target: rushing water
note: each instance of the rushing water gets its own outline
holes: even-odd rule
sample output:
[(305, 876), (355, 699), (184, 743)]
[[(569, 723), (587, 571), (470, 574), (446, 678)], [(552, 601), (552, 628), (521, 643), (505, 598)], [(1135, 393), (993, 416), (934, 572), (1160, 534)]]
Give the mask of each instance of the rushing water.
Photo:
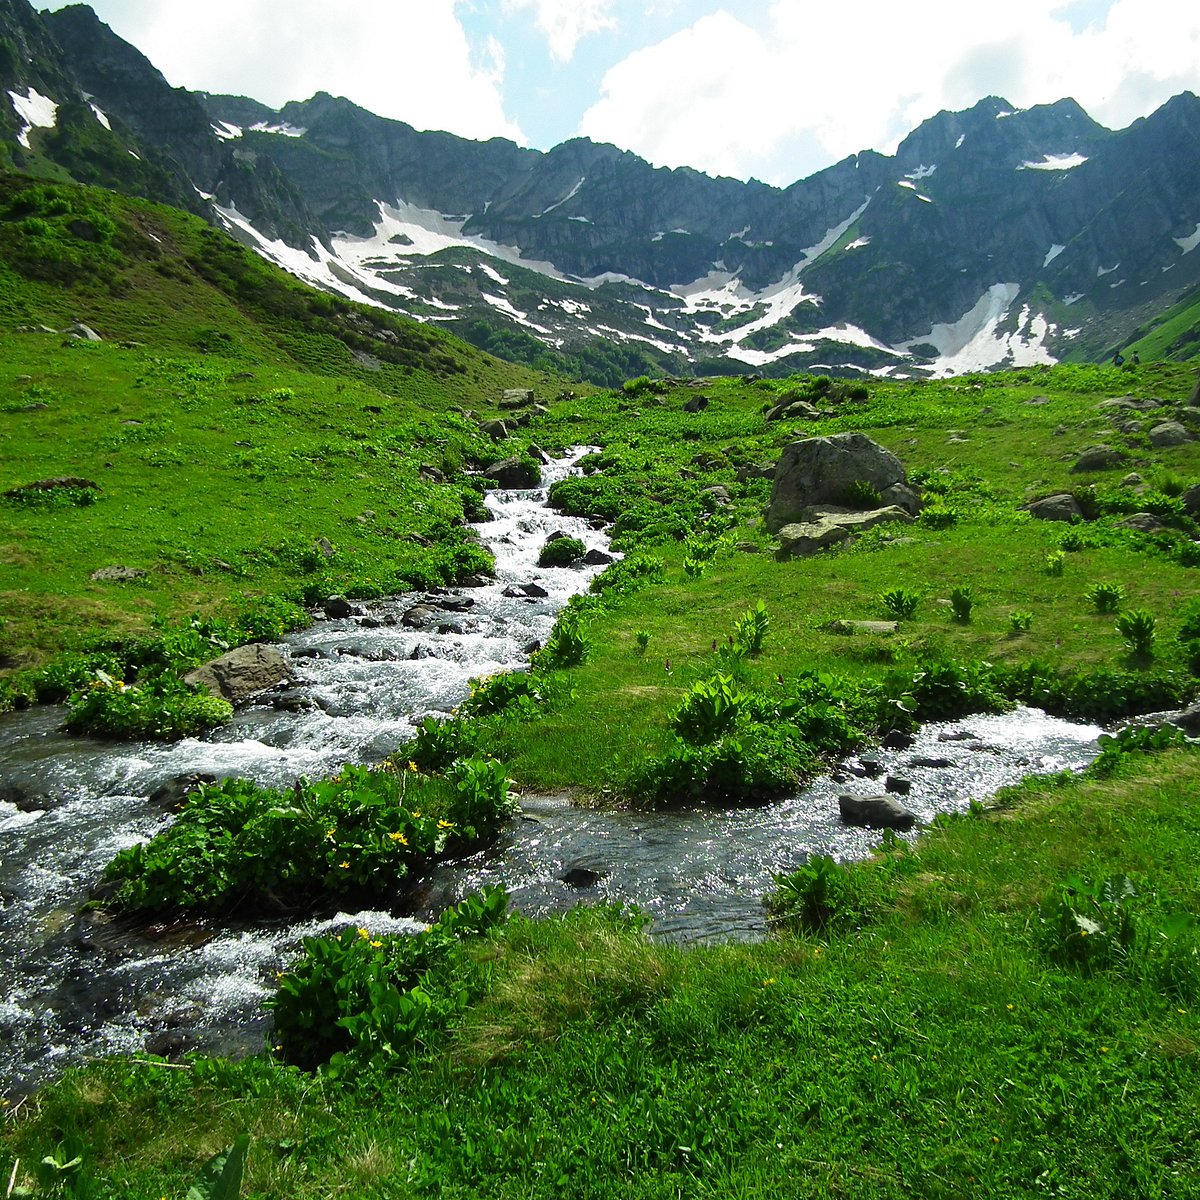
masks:
[[(427, 630), (406, 629), (398, 619), (418, 601), (412, 597), (365, 605), (359, 617), (321, 621), (287, 641), (299, 685), (286, 705), (256, 704), (211, 738), (172, 745), (114, 745), (63, 736), (61, 710), (41, 709), (0, 719), (0, 783), (36, 799), (31, 811), (0, 803), (0, 1094), (18, 1094), (87, 1057), (117, 1052), (257, 1049), (267, 1029), (261, 1003), (273, 990), (274, 975), (304, 936), (353, 924), (379, 931), (410, 931), (415, 919), (382, 913), (340, 914), (332, 919), (248, 927), (182, 925), (138, 935), (76, 912), (116, 851), (154, 834), (169, 818), (145, 800), (159, 784), (190, 772), (244, 776), (272, 785), (332, 773), (345, 761), (375, 762), (407, 738), (421, 716), (449, 711), (466, 696), (468, 679), (524, 664), (530, 644), (545, 639), (561, 606), (600, 569), (538, 570), (535, 559), (548, 534), (560, 530), (602, 550), (606, 538), (583, 521), (553, 514), (541, 489), (488, 495), (492, 519), (477, 528), (496, 556), (496, 582), (431, 598), (442, 611)], [(820, 780), (801, 795), (763, 808), (659, 814), (580, 811), (561, 797), (526, 797), (524, 813), (499, 846), (464, 863), (443, 865), (425, 882), (420, 918), (484, 883), (504, 883), (523, 912), (542, 915), (587, 899), (635, 902), (653, 915), (656, 934), (685, 941), (762, 935), (761, 899), (776, 872), (794, 868), (812, 851), (860, 857), (878, 837), (842, 825), (836, 816), (838, 791), (878, 792), (883, 785), (851, 761), (849, 781)], [(1022, 711), (924, 729), (914, 748), (877, 754), (873, 771), (903, 776), (913, 784), (907, 803), (922, 819), (966, 805), (1027, 774), (1080, 766), (1094, 755), (1097, 730)], [(571, 470), (579, 454), (546, 469), (547, 484)], [(532, 582), (545, 596), (504, 595)], [(945, 764), (913, 766), (914, 758)]]

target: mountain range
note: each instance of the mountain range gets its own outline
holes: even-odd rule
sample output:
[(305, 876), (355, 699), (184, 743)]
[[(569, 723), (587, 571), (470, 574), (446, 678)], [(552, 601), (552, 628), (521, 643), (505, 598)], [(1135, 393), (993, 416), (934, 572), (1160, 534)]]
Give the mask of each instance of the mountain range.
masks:
[[(153, 64), (82, 5), (39, 14), (24, 0), (0, 0), (0, 167), (102, 185), (173, 204), (204, 216), (278, 264), (320, 287), (439, 325), (501, 356), (610, 383), (646, 371), (686, 375), (811, 371), (917, 376), (1107, 356), (1165, 310), (1197, 299), (1200, 277), (1200, 99), (1185, 92), (1121, 132), (1102, 128), (1072, 99), (1019, 111), (998, 96), (924, 121), (890, 156), (867, 150), (784, 188), (653, 167), (630, 152), (578, 138), (542, 153), (498, 138), (481, 143), (375, 116), (347, 100), (324, 94), (274, 110), (250, 99), (173, 89)], [(1190, 330), (1171, 351), (1185, 358), (1198, 349)]]

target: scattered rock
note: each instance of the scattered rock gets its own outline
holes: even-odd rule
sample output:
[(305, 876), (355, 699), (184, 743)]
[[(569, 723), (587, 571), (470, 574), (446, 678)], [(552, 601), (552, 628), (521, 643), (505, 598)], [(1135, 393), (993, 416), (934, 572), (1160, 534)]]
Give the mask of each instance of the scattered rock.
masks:
[(697, 395), (688, 399), (683, 406), (683, 411), (690, 413), (697, 413), (707, 408), (710, 402), (708, 397), (704, 395)]
[(907, 731), (892, 729), (885, 734), (881, 741), (881, 746), (886, 749), (897, 750), (907, 750), (915, 743), (915, 736)]
[(722, 485), (716, 485), (702, 490), (700, 494), (703, 496), (711, 496), (716, 504), (723, 507), (731, 504), (731, 498), (728, 489)]
[(1027, 506), (1027, 511), (1034, 517), (1042, 520), (1071, 522), (1083, 520), (1083, 513), (1074, 497), (1068, 493), (1060, 493), (1035, 501)]
[(901, 507), (894, 505), (864, 513), (846, 510), (829, 510), (815, 515), (815, 519), (785, 525), (777, 531), (780, 545), (775, 557), (781, 560), (791, 557), (805, 557), (846, 540), (854, 534), (865, 531), (878, 525), (891, 522), (912, 523), (914, 518)]
[(468, 611), (474, 607), (476, 603), (475, 598), (462, 596), (443, 596), (436, 600), (436, 606), (444, 611), (459, 613)]
[(1114, 469), (1123, 465), (1126, 461), (1128, 456), (1123, 450), (1106, 445), (1097, 445), (1084, 450), (1070, 470), (1074, 473), (1081, 473)]
[(535, 443), (530, 443), (527, 451), (530, 456), (543, 465), (548, 465), (551, 461), (550, 456)]
[(236, 705), (276, 685), (295, 680), (289, 663), (275, 646), (265, 643), (252, 643), (237, 648), (189, 673), (184, 678), (185, 683), (201, 685), (213, 695), (219, 696)]
[(860, 757), (860, 763), (867, 778), (877, 778), (883, 774), (883, 765), (879, 760), (871, 758), (864, 758)]
[(1200, 736), (1200, 700), (1171, 717), (1171, 722), (1185, 730), (1190, 736)]
[(330, 541), (326, 537), (321, 537), (314, 542), (314, 547), (325, 559), (329, 559), (333, 558), (335, 553), (334, 548)]
[(92, 581), (103, 582), (126, 582), (141, 579), (148, 576), (148, 572), (144, 569), (132, 568), (120, 565), (115, 565), (94, 571), (89, 577)]
[(1178, 421), (1172, 420), (1164, 422), (1153, 427), (1147, 437), (1154, 448), (1168, 448), (1185, 444), (1193, 440), (1192, 434)]
[(840, 818), (845, 824), (862, 827), (892, 829), (898, 831), (911, 830), (916, 823), (916, 815), (888, 795), (860, 796), (843, 793), (838, 798)]
[(908, 795), (911, 790), (912, 785), (910, 780), (901, 777), (889, 776), (885, 779), (885, 791), (890, 794), (901, 795)]
[(444, 473), (439, 469), (429, 465), (422, 465), (419, 469), (418, 474), (420, 478), (428, 482), (439, 484), (443, 484), (447, 481)]
[(590, 549), (584, 556), (582, 561), (587, 565), (608, 565), (615, 561), (614, 557), (598, 549)]
[(497, 419), (488, 421), (481, 423), (481, 428), (483, 432), (494, 440), (505, 440), (509, 435), (509, 430), (507, 424), (501, 420)]
[(954, 765), (952, 760), (945, 758), (926, 756), (918, 756), (909, 760), (908, 766), (914, 768), (937, 769), (944, 769), (952, 767)]
[(546, 598), (549, 594), (547, 590), (534, 582), (521, 585), (511, 585), (505, 588), (502, 594), (509, 598)]
[(533, 389), (508, 389), (503, 392), (499, 405), (500, 409), (514, 409), (534, 404), (535, 396)]
[(15, 496), (32, 491), (50, 491), (61, 488), (101, 490), (100, 485), (94, 481), (82, 477), (62, 476), (39, 480), (10, 489), (5, 492), (5, 496)]
[(826, 627), (829, 632), (845, 635), (865, 634), (874, 635), (889, 635), (897, 633), (900, 625), (895, 621), (857, 620), (848, 620), (840, 619), (829, 623)]
[(1138, 472), (1131, 472), (1121, 479), (1121, 486), (1132, 488), (1138, 487), (1144, 483), (1143, 477)]
[(345, 619), (361, 614), (350, 602), (343, 598), (335, 597), (326, 600), (322, 607), (325, 615), (331, 619)]
[(414, 629), (425, 629), (442, 615), (438, 609), (426, 603), (421, 603), (407, 610), (401, 618), (401, 623), (404, 627)]
[(166, 811), (177, 811), (181, 809), (191, 793), (202, 785), (216, 783), (217, 775), (209, 773), (188, 773), (179, 775), (162, 783), (151, 792), (147, 799), (150, 804)]
[(1186, 512), (1194, 518), (1200, 517), (1200, 482), (1190, 486), (1183, 494), (1181, 498)]
[(601, 873), (591, 869), (577, 866), (569, 869), (559, 876), (559, 880), (576, 889), (585, 889), (595, 886), (602, 877)]
[(938, 734), (938, 741), (944, 743), (954, 743), (980, 740), (978, 735), (966, 730), (958, 730), (949, 732)]
[(92, 328), (81, 322), (76, 322), (62, 332), (70, 340), (78, 340), (92, 342), (100, 342), (104, 339)]
[(1114, 523), (1119, 527), (1126, 528), (1145, 533), (1155, 533), (1163, 530), (1168, 527), (1154, 514), (1147, 512), (1139, 512), (1127, 516)]
[(0, 802), (12, 804), (22, 813), (47, 812), (58, 806), (58, 801), (45, 793), (34, 790), (22, 784), (10, 783), (0, 783)]

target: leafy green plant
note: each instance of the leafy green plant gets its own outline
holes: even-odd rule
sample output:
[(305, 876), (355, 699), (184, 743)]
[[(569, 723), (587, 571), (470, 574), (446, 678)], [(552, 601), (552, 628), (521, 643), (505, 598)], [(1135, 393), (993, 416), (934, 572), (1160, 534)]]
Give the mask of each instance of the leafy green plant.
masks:
[(1028, 631), (1032, 626), (1034, 614), (1027, 610), (1013, 610), (1009, 614), (1010, 631), (1015, 634)]
[(213, 1156), (197, 1175), (187, 1194), (186, 1200), (236, 1200), (240, 1196), (246, 1156), (250, 1145), (250, 1135), (242, 1134), (237, 1137), (232, 1145)]
[(776, 924), (810, 933), (819, 933), (831, 926), (851, 924), (861, 917), (865, 899), (859, 872), (841, 865), (830, 856), (818, 854), (810, 856), (805, 864), (793, 872), (773, 875), (774, 889), (764, 900), (768, 914)]
[(651, 637), (651, 633), (643, 629), (635, 632), (635, 649), (638, 654), (644, 656), (647, 650)]
[(883, 607), (888, 614), (898, 619), (911, 619), (915, 613), (921, 598), (918, 592), (900, 587), (890, 589), (880, 594), (878, 598)]
[(949, 596), (953, 617), (957, 621), (965, 624), (971, 622), (972, 614), (977, 602), (972, 589), (969, 585), (962, 585), (952, 589)]
[(757, 656), (762, 652), (770, 622), (770, 616), (765, 602), (760, 599), (755, 606), (750, 609), (735, 621), (733, 638), (734, 644), (739, 646), (750, 656)]
[(532, 711), (544, 699), (535, 673), (523, 671), (510, 671), (470, 681), (470, 694), (460, 707), (460, 711), (470, 716), (484, 716), (514, 708), (524, 711)]
[(1146, 609), (1135, 609), (1118, 614), (1115, 625), (1116, 630), (1134, 655), (1148, 657), (1152, 654), (1156, 635), (1156, 617)]
[(1058, 550), (1047, 553), (1044, 558), (1044, 568), (1047, 574), (1053, 577), (1061, 577), (1064, 573), (1066, 557), (1064, 551)]
[(1113, 613), (1119, 610), (1125, 595), (1124, 588), (1119, 583), (1099, 582), (1088, 587), (1083, 594), (1097, 613)]
[(1040, 908), (1043, 947), (1054, 961), (1088, 970), (1110, 966), (1129, 953), (1134, 940), (1135, 928), (1131, 902), (1137, 893), (1131, 880), (1122, 874), (1095, 880), (1071, 874), (1051, 892)]
[(737, 688), (733, 679), (726, 675), (717, 674), (708, 679), (697, 681), (686, 694), (682, 702), (670, 718), (671, 727), (684, 740), (694, 745), (701, 745), (713, 742), (731, 729), (747, 699), (746, 694)]
[(586, 658), (591, 646), (591, 640), (578, 607), (568, 606), (559, 616), (551, 635), (544, 648), (534, 655), (534, 667), (564, 668), (580, 665)]
[(92, 681), (69, 697), (66, 727), (69, 732), (116, 739), (173, 741), (198, 735), (229, 720), (234, 710), (228, 702), (169, 678), (161, 679), (142, 685), (129, 685), (97, 669)]
[(503, 765), (488, 759), (458, 759), (440, 777), (390, 765), (375, 770), (347, 765), (334, 778), (318, 781), (300, 780), (288, 791), (262, 788), (247, 780), (233, 779), (195, 789), (172, 825), (149, 842), (121, 851), (105, 869), (113, 906), (124, 911), (193, 911), (223, 914), (241, 906), (270, 911), (306, 911), (325, 900), (355, 895), (392, 897), (409, 872), (450, 853), (463, 852), (492, 837), (515, 810)]
[(1112, 776), (1130, 759), (1172, 748), (1191, 745), (1184, 730), (1171, 724), (1132, 726), (1124, 728), (1114, 735), (1102, 734), (1098, 740), (1100, 753), (1089, 766), (1088, 773), (1102, 777)]
[(377, 1071), (401, 1066), (413, 1049), (441, 1029), (479, 991), (480, 979), (462, 949), (462, 940), (494, 929), (507, 919), (508, 894), (501, 888), (487, 888), (447, 910), (427, 931), (413, 935), (372, 935), (367, 928), (348, 928), (339, 937), (305, 938), (302, 957), (281, 977), (277, 991), (268, 1005), (272, 1012), (275, 1049), (286, 1061), (310, 1070), (327, 1063), (330, 1075), (344, 1076), (369, 1065)]
[(878, 489), (867, 481), (860, 479), (855, 479), (848, 484), (839, 498), (839, 503), (848, 508), (859, 510), (872, 510), (880, 507), (881, 499)]

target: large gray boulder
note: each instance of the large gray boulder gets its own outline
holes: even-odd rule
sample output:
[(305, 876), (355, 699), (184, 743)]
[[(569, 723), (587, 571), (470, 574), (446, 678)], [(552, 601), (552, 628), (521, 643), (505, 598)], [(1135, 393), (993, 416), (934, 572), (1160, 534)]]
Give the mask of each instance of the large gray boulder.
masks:
[(1027, 509), (1034, 518), (1053, 521), (1080, 521), (1084, 518), (1082, 511), (1074, 496), (1068, 493), (1060, 493), (1037, 500), (1028, 505)]
[(897, 457), (862, 433), (848, 432), (826, 437), (804, 439), (785, 446), (776, 468), (772, 496), (766, 519), (769, 531), (776, 532), (801, 518), (805, 508), (822, 503), (842, 504), (855, 484), (868, 485), (881, 494), (896, 485), (906, 483), (905, 469)]
[(1182, 499), (1184, 507), (1188, 514), (1194, 518), (1200, 517), (1200, 482), (1190, 486), (1183, 494)]
[(854, 826), (905, 831), (912, 829), (916, 822), (915, 814), (903, 806), (890, 795), (882, 794), (870, 796), (860, 796), (843, 793), (838, 798), (840, 816), (843, 823)]
[(236, 705), (259, 693), (284, 682), (291, 682), (294, 677), (288, 662), (275, 646), (265, 643), (252, 643), (235, 649), (184, 676), (184, 682), (204, 687), (209, 693)]

